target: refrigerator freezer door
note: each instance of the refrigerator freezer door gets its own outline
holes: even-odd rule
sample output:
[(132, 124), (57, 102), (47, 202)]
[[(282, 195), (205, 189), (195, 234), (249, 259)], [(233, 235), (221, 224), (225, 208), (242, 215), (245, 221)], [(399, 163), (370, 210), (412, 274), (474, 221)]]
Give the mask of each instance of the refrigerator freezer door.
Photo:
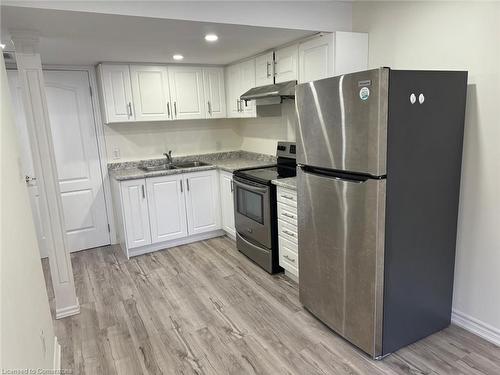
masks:
[(381, 351), (383, 275), (384, 253), (385, 189), (386, 183), (385, 179), (368, 179), (364, 181), (354, 181), (306, 172), (299, 168), (297, 174), (299, 225), (298, 230), (300, 289), (300, 300), (305, 307), (328, 326), (373, 357), (379, 356)]
[(296, 95), (295, 99), (298, 118), (297, 137), (297, 163), (316, 167), (362, 173), (378, 176), (386, 175), (387, 121), (388, 81), (389, 68), (377, 69), (314, 81), (296, 86)]

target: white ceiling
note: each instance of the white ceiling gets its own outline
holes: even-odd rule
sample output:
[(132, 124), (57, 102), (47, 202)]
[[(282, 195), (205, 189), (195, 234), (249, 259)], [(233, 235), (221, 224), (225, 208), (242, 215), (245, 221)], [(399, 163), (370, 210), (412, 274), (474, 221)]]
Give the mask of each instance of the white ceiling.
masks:
[[(226, 64), (274, 47), (312, 34), (314, 31), (297, 30), (212, 23), (103, 14), (2, 6), (1, 13), (2, 43), (7, 42), (3, 39), (12, 29), (26, 29), (39, 31), (40, 37), (40, 50), (43, 64), (93, 64), (103, 61), (138, 62), (151, 62), (172, 63), (172, 54), (182, 54), (184, 58), (183, 63)], [(215, 43), (207, 43), (203, 37), (208, 32), (217, 34), (220, 39)]]

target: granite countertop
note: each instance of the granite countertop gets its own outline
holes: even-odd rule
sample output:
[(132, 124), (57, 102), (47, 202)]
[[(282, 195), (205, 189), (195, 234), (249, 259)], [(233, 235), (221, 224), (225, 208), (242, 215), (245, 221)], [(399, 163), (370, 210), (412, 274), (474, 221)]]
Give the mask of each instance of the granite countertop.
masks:
[(288, 177), (290, 178), (285, 178), (272, 180), (272, 182), (274, 185), (290, 189), (295, 190), (297, 190), (296, 181), (296, 177)]
[(146, 165), (151, 166), (161, 164), (165, 162), (165, 158), (134, 161), (119, 163), (108, 163), (108, 169), (111, 177), (118, 181), (136, 179), (194, 172), (206, 170), (218, 169), (233, 173), (237, 169), (252, 168), (275, 165), (276, 159), (274, 156), (243, 151), (230, 151), (210, 154), (192, 155), (174, 158), (173, 162), (198, 161), (202, 161), (208, 163), (209, 165), (188, 168), (180, 168), (167, 170), (151, 171), (145, 171), (139, 168), (139, 166)]

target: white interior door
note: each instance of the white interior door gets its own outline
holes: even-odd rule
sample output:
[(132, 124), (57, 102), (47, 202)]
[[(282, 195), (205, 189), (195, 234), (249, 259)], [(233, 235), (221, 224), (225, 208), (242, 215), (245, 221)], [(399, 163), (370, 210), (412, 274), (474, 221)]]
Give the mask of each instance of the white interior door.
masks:
[(19, 137), (19, 143), (21, 154), (21, 167), (23, 171), (23, 175), (31, 178), (27, 183), (31, 206), (39, 248), (40, 254), (42, 258), (48, 257), (48, 251), (45, 234), (48, 229), (45, 224), (49, 222), (47, 208), (44, 203), (40, 198), (39, 191), (35, 177), (33, 162), (29, 138), (22, 100), (22, 93), (18, 78), (17, 71), (9, 70), (7, 73), (11, 94), (13, 107), (16, 119), (16, 125)]
[(171, 119), (170, 102), (170, 96), (168, 80), (168, 71), (166, 66), (130, 65), (130, 71), (133, 97), (136, 121), (156, 121), (161, 120), (165, 121)]
[(91, 99), (88, 73), (84, 71), (44, 71), (44, 76), (48, 108), (61, 197), (63, 207), (65, 228), (70, 252), (110, 244), (109, 229), (105, 203), (96, 132)]
[(154, 243), (171, 240), (187, 236), (187, 227), (184, 194), (183, 178), (181, 174), (176, 175), (148, 178), (146, 182), (149, 212), (152, 243)]
[(169, 67), (169, 82), (171, 95), (171, 99), (173, 103), (174, 119), (198, 119), (205, 118), (205, 109), (202, 78), (202, 68), (196, 67)]

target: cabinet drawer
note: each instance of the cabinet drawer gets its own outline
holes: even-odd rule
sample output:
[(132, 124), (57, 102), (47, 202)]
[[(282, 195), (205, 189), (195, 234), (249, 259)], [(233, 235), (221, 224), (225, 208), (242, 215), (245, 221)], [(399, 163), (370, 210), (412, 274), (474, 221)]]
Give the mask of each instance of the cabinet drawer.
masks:
[(284, 238), (296, 244), (298, 243), (297, 230), (297, 226), (286, 222), (281, 220), (278, 220), (278, 232), (279, 236)]
[(277, 203), (277, 215), (279, 220), (282, 220), (289, 223), (294, 225), (297, 226), (297, 208), (292, 206), (287, 205), (282, 203)]
[(278, 187), (277, 190), (277, 201), (280, 202), (296, 207), (297, 207), (297, 195), (296, 191), (289, 189)]
[(298, 277), (298, 258), (297, 247), (298, 246), (281, 237), (279, 239), (279, 265), (288, 271)]

